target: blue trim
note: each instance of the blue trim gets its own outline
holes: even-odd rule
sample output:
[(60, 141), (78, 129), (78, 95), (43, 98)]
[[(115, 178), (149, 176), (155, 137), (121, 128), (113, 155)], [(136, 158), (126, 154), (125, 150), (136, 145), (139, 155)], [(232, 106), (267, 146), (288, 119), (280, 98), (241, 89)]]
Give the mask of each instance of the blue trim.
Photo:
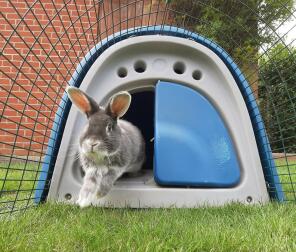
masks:
[(65, 125), (67, 117), (63, 115), (68, 115), (70, 108), (70, 103), (68, 102), (68, 98), (66, 93), (64, 93), (61, 102), (60, 102), (58, 111), (56, 113), (48, 144), (46, 155), (45, 155), (42, 168), (40, 175), (35, 192), (35, 196), (34, 199), (35, 203), (39, 203), (45, 200), (49, 189), (49, 185), (48, 180), (51, 178), (59, 148)]
[[(232, 59), (221, 47), (214, 42), (202, 36), (180, 28), (168, 26), (153, 26), (149, 27), (137, 27), (122, 31), (108, 37), (92, 48), (90, 51), (78, 65), (68, 85), (79, 87), (87, 72), (98, 57), (108, 48), (118, 42), (133, 36), (141, 36), (158, 34), (191, 39), (207, 47), (219, 56), (231, 72), (242, 94), (249, 112), (255, 134), (256, 139), (266, 181), (269, 188), (273, 188), (269, 192), (271, 197), (280, 201), (284, 201), (284, 196), (275, 164), (268, 139), (262, 119), (252, 91), (246, 79)], [(71, 105), (65, 93), (56, 114), (47, 151), (39, 180), (37, 186), (35, 194), (35, 202), (40, 203), (46, 199), (47, 194), (50, 181), (54, 168), (65, 125)]]

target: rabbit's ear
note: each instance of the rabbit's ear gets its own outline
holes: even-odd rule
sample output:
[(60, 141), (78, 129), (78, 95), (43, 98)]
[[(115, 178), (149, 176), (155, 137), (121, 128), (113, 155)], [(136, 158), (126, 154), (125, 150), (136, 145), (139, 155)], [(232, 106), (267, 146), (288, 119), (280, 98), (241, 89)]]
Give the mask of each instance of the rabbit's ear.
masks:
[(131, 96), (128, 92), (124, 91), (122, 92), (120, 92), (114, 95), (110, 100), (106, 110), (108, 114), (115, 118), (119, 118), (123, 116), (127, 111), (130, 105), (131, 101)]
[(66, 89), (66, 93), (67, 92), (69, 97), (73, 104), (75, 104), (79, 110), (87, 115), (87, 117), (88, 117), (99, 110), (100, 108), (98, 104), (90, 97), (82, 91), (79, 89), (75, 87), (68, 86)]

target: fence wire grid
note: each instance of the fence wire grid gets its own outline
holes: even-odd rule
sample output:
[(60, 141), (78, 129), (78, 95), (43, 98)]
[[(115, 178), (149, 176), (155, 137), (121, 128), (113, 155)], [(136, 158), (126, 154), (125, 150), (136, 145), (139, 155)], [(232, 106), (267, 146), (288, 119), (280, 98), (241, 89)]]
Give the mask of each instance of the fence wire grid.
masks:
[[(44, 158), (47, 148), (58, 148), (58, 146), (49, 146), (56, 111), (65, 109), (61, 104), (66, 87), (80, 62), (93, 47), (109, 36), (127, 29), (152, 27), (157, 25), (162, 27), (167, 26), (183, 28), (193, 33), (198, 33), (214, 41), (226, 50), (240, 68), (250, 84), (264, 121), (266, 134), (269, 140), (286, 201), (296, 201), (296, 50), (293, 46), (296, 41), (290, 35), (296, 32), (296, 13), (293, 0), (273, 1), (277, 3), (253, 0), (244, 1), (234, 0), (224, 1), (224, 5), (218, 0), (195, 1), (181, 0), (177, 1), (151, 0), (110, 0), (106, 1), (84, 0), (0, 0), (0, 118), (0, 214), (11, 213), (24, 210), (35, 205), (35, 192), (37, 183), (42, 172), (41, 168), (46, 162)], [(46, 182), (47, 190), (50, 185), (50, 173)], [(274, 188), (267, 188), (271, 193)], [(288, 29), (281, 31), (288, 25)], [(158, 33), (162, 35), (162, 28)], [(112, 39), (108, 43), (113, 44)]]

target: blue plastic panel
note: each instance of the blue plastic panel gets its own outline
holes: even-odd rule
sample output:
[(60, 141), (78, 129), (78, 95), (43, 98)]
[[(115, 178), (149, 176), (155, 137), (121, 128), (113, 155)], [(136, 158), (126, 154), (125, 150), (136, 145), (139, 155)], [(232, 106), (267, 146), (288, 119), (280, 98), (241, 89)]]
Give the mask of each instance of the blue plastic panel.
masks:
[(206, 98), (196, 91), (190, 88), (177, 84), (159, 81), (156, 87), (155, 110), (155, 162), (154, 173), (157, 183), (164, 185), (198, 186), (203, 187), (231, 187), (236, 185), (240, 179), (240, 171), (238, 159), (229, 134), (220, 116), (214, 107)]

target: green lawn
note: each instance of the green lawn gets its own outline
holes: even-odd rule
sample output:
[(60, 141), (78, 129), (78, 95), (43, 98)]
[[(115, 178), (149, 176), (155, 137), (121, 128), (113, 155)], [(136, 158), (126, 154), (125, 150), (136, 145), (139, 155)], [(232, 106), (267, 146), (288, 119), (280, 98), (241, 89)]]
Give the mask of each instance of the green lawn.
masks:
[(177, 209), (158, 209), (142, 210), (89, 208), (81, 210), (76, 206), (45, 204), (30, 210), (21, 215), (12, 216), (12, 219), (5, 219), (0, 222), (0, 251), (130, 251), (269, 251), (296, 251), (296, 204), (279, 204), (273, 203), (263, 206), (244, 206), (236, 204), (217, 208)]
[(9, 211), (12, 209), (17, 210), (34, 204), (33, 200), (35, 191), (34, 188), (36, 187), (38, 179), (41, 173), (37, 171), (41, 169), (41, 163), (38, 167), (38, 162), (33, 162), (23, 163), (19, 162), (7, 163), (2, 162), (0, 165), (0, 212), (4, 212)]
[[(273, 203), (263, 206), (244, 206), (235, 204), (217, 208), (182, 209), (154, 209), (146, 210), (89, 208), (81, 210), (75, 206), (49, 204), (47, 203), (31, 209), (23, 213), (10, 216), (0, 214), (0, 251), (111, 251), (170, 251), (174, 250), (181, 251), (296, 251), (296, 206), (295, 195), (292, 181), (295, 187), (296, 177), (296, 166), (295, 161), (289, 162), (289, 166), (283, 161), (276, 161), (286, 198), (295, 201), (291, 203), (279, 204)], [(0, 194), (0, 212), (9, 211), (13, 208), (20, 209), (28, 205), (33, 205), (34, 189), (38, 167), (34, 164), (27, 164), (25, 173), (22, 171), (24, 164), (14, 164), (7, 170), (7, 164), (1, 163), (0, 174), (0, 188), (7, 192)], [(17, 188), (25, 191), (17, 193)], [(5, 177), (9, 179), (3, 183)], [(23, 177), (26, 181), (20, 182)], [(15, 199), (19, 200), (14, 204)]]
[(296, 201), (296, 162), (295, 157), (294, 159), (289, 161), (287, 165), (287, 160), (281, 159), (283, 160), (277, 160), (276, 163), (277, 169), (280, 179), (281, 185), (282, 183), (282, 188), (284, 192), (286, 201), (287, 200)]

